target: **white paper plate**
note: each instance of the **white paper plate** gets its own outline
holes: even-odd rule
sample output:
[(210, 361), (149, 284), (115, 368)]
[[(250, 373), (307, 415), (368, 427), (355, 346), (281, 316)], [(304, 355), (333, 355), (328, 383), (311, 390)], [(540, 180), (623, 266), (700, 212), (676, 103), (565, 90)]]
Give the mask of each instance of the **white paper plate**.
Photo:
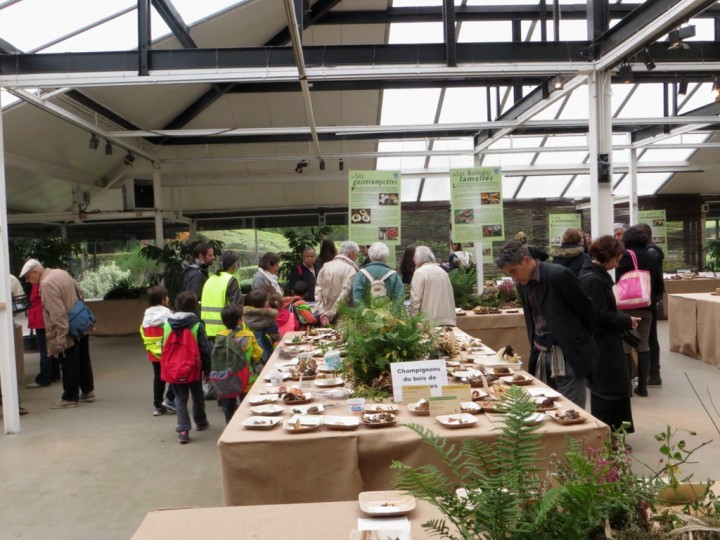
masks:
[(322, 418), (317, 416), (303, 415), (295, 415), (284, 422), (284, 426), (285, 430), (291, 433), (301, 433), (314, 431), (318, 429), (322, 423)]
[(411, 511), (416, 507), (415, 497), (403, 491), (372, 491), (359, 493), (359, 499), (360, 509), (367, 514), (374, 517), (384, 517), (405, 515)]
[(423, 408), (425, 409), (420, 409), (418, 403), (410, 403), (412, 404), (408, 404), (408, 410), (409, 410), (411, 414), (418, 416), (429, 416), (430, 412), (429, 407)]
[[(292, 374), (286, 371), (279, 371), (281, 372), (283, 381), (290, 379), (291, 375)], [(270, 378), (269, 374), (264, 376), (265, 383), (266, 382), (270, 382)]]
[(279, 395), (275, 393), (271, 394), (264, 394), (254, 395), (248, 398), (248, 403), (251, 405), (259, 405), (273, 403), (278, 399)]
[(479, 413), (483, 410), (480, 405), (472, 401), (467, 402), (460, 402), (461, 413), (475, 414)]
[(309, 414), (313, 415), (322, 414), (324, 411), (324, 405), (317, 403), (319, 404), (295, 405), (296, 406), (290, 405), (288, 407), (290, 413), (296, 415), (304, 415)]
[(249, 409), (253, 414), (263, 416), (275, 416), (283, 413), (285, 409), (282, 406), (274, 404), (264, 404), (266, 405), (251, 406)]
[(316, 387), (326, 388), (344, 386), (344, 380), (339, 377), (337, 378), (315, 379), (314, 383)]
[(509, 385), (525, 386), (532, 385), (534, 381), (533, 377), (519, 375), (524, 378), (518, 381), (512, 379), (517, 375), (510, 375), (506, 376), (501, 376), (500, 379), (504, 384)]
[(281, 419), (280, 417), (256, 416), (252, 416), (245, 419), (241, 424), (244, 428), (252, 430), (264, 430), (271, 429), (279, 423)]
[(354, 430), (360, 425), (360, 419), (356, 416), (323, 416), (323, 425), (330, 430)]
[(562, 396), (561, 394), (555, 390), (550, 388), (533, 386), (535, 387), (524, 388), (524, 391), (531, 396), (536, 397), (546, 397), (556, 399)]
[(455, 429), (471, 427), (478, 423), (478, 419), (474, 415), (466, 413), (460, 413), (462, 414), (442, 415), (436, 418), (439, 423), (445, 427)]
[(392, 403), (366, 403), (363, 410), (367, 413), (383, 413), (383, 412), (395, 414), (399, 411), (399, 405)]

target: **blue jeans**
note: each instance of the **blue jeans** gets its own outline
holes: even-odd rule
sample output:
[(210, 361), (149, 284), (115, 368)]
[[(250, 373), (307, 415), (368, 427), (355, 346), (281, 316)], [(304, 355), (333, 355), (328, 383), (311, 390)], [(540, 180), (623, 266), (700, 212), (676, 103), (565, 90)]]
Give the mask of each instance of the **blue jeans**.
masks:
[(175, 394), (175, 401), (177, 420), (176, 432), (187, 431), (191, 431), (191, 426), (190, 417), (188, 409), (188, 405), (189, 397), (192, 396), (192, 414), (196, 425), (204, 425), (208, 424), (207, 416), (205, 410), (205, 405), (204, 394), (201, 381), (197, 381), (187, 384), (173, 384), (172, 388)]

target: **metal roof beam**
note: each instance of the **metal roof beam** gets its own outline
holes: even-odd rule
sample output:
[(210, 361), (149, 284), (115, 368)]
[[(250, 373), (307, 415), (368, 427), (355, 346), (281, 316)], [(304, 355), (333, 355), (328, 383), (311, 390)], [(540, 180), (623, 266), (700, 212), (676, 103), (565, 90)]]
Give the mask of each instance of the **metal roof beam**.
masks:
[[(668, 135), (672, 133), (671, 137), (679, 133), (675, 130), (670, 130), (671, 125), (677, 126), (678, 120), (687, 122), (686, 126), (691, 126), (695, 129), (699, 129), (720, 121), (717, 115), (720, 115), (720, 102), (713, 102), (709, 104), (693, 110), (679, 116), (673, 118), (673, 124), (668, 123), (665, 118), (658, 123), (653, 123), (642, 129), (632, 132), (631, 139), (634, 146), (650, 139), (655, 140), (661, 140), (656, 137), (662, 135)], [(709, 122), (703, 122), (702, 119), (709, 120)]]
[(457, 45), (455, 29), (455, 11), (454, 0), (443, 0), (443, 30), (446, 55), (446, 65), (450, 67), (457, 67)]
[(137, 0), (138, 10), (138, 47), (137, 51), (138, 65), (138, 75), (145, 76), (149, 75), (150, 65), (150, 60), (149, 56), (152, 45), (151, 30), (151, 13), (150, 0)]
[(643, 2), (633, 12), (619, 21), (616, 25), (593, 41), (592, 45), (588, 52), (591, 57), (599, 59), (594, 63), (597, 70), (604, 70), (610, 68), (639, 51), (685, 21), (716, 3), (716, 0), (655, 0)]
[(152, 4), (155, 9), (160, 15), (183, 47), (187, 49), (190, 48), (198, 48), (190, 34), (190, 30), (173, 4), (171, 0), (152, 0)]
[[(310, 26), (310, 25), (317, 24), (323, 20), (323, 18), (329, 15), (332, 8), (339, 4), (341, 0), (318, 0), (307, 13), (297, 20), (302, 21), (302, 30)], [(280, 46), (288, 44), (291, 40), (290, 29), (286, 27), (265, 43), (269, 46)]]

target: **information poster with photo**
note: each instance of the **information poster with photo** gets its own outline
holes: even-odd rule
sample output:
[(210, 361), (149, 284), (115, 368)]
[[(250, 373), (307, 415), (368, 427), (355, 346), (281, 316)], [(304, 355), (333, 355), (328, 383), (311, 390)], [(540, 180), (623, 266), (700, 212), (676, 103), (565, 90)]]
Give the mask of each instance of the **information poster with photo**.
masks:
[(393, 268), (395, 267), (395, 251), (401, 240), (400, 230), (401, 224), (401, 176), (399, 171), (373, 171), (351, 170), (349, 174), (349, 238), (360, 245), (370, 245), (378, 241), (384, 242), (391, 249), (387, 264)]
[(650, 226), (652, 233), (651, 242), (657, 245), (663, 250), (667, 250), (666, 210), (654, 210), (638, 211), (638, 215), (639, 223), (644, 223)]
[(549, 214), (548, 218), (549, 222), (549, 243), (551, 248), (561, 246), (563, 235), (568, 228), (581, 228), (581, 214), (577, 213), (573, 214)]
[(498, 242), (504, 240), (504, 220), (502, 190), (502, 177), (500, 168), (482, 168), (451, 169), (450, 173), (451, 187), (451, 207), (452, 241), (462, 243), (475, 242), (481, 240), (483, 244), (483, 260), (486, 256), (485, 248), (492, 249), (492, 242)]

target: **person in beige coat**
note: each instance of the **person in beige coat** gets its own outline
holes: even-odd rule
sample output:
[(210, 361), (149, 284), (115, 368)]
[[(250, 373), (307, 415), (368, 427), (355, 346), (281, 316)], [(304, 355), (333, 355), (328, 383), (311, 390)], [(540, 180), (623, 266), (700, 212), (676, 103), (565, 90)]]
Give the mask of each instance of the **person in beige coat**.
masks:
[(427, 246), (418, 246), (415, 251), (414, 260), (416, 268), (412, 279), (409, 311), (412, 316), (420, 312), (424, 313), (435, 325), (440, 326), (446, 325), (455, 326), (456, 322), (456, 316), (453, 289), (447, 273), (441, 267), (436, 264), (435, 256)]
[(350, 299), (352, 289), (353, 279), (358, 270), (358, 266), (355, 262), (359, 249), (358, 244), (352, 241), (346, 241), (341, 246), (340, 253), (331, 261), (324, 264), (317, 276), (315, 290), (316, 309), (321, 323), (325, 326), (335, 321), (339, 302), (344, 299)]
[(30, 259), (24, 265), (20, 275), (32, 284), (39, 283), (41, 299), (43, 307), (48, 355), (59, 358), (61, 368), (63, 391), (61, 399), (49, 407), (53, 409), (76, 408), (78, 401), (91, 402), (95, 400), (94, 384), (89, 352), (88, 335), (76, 338), (69, 335), (69, 325), (67, 313), (80, 298), (80, 287), (66, 270), (46, 268), (36, 259)]

